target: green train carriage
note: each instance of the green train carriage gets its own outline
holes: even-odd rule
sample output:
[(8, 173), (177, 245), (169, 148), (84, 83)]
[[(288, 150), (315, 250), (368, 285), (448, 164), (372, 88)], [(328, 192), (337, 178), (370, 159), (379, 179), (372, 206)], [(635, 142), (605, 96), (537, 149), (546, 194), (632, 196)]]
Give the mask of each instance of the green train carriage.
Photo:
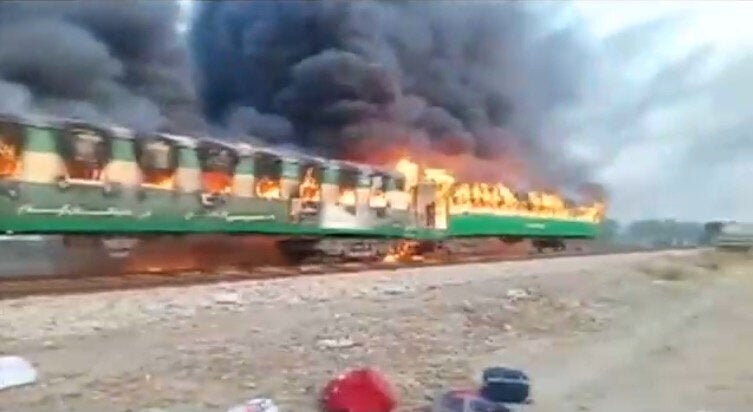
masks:
[[(258, 234), (281, 237), (283, 248), (294, 250), (316, 249), (342, 253), (349, 250), (359, 253), (384, 246), (380, 239), (414, 239), (432, 241), (456, 237), (594, 237), (598, 228), (594, 222), (545, 218), (453, 213), (446, 199), (437, 198), (437, 184), (425, 180), (409, 190), (402, 174), (366, 165), (319, 158), (208, 138), (199, 139), (158, 133), (137, 135), (128, 129), (98, 126), (76, 121), (62, 120), (37, 122), (2, 117), (0, 124), (0, 229), (7, 233), (65, 234), (91, 237), (127, 236), (145, 239), (157, 235), (229, 235)], [(316, 200), (306, 199), (301, 190), (308, 173), (316, 183), (319, 196)]]

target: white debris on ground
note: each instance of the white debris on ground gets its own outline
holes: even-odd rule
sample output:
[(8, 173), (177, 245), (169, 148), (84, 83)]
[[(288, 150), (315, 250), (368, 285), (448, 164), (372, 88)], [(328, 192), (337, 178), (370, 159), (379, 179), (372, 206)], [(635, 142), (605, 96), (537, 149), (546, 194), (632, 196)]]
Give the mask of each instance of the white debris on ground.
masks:
[(0, 356), (0, 390), (20, 386), (31, 384), (35, 382), (37, 378), (37, 372), (30, 362), (21, 357), (15, 356)]
[(44, 377), (36, 385), (0, 393), (0, 405), (11, 405), (11, 410), (38, 411), (58, 410), (60, 405), (75, 411), (104, 410), (224, 411), (248, 398), (272, 398), (280, 410), (314, 411), (321, 385), (348, 367), (376, 365), (393, 381), (400, 394), (402, 411), (426, 405), (435, 394), (450, 387), (469, 387), (478, 379), (478, 362), (512, 362), (522, 353), (538, 356), (601, 334), (624, 333), (637, 317), (665, 314), (665, 302), (695, 298), (699, 285), (680, 281), (657, 287), (651, 275), (642, 271), (646, 261), (673, 259), (671, 255), (692, 256), (696, 251), (566, 258), (370, 272), (116, 292), (76, 296), (40, 297), (0, 301), (0, 342), (8, 343), (2, 348), (30, 359)]

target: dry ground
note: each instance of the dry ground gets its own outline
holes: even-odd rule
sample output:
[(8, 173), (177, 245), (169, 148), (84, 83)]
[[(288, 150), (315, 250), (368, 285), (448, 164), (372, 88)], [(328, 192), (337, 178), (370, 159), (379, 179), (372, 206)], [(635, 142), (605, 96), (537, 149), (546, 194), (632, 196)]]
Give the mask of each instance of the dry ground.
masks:
[(500, 364), (524, 367), (533, 377), (536, 403), (528, 408), (537, 411), (716, 411), (753, 411), (753, 260), (710, 252), (683, 251), (529, 261), (291, 279), (49, 298), (32, 298), (0, 302), (0, 354), (21, 355), (34, 362), (41, 376), (35, 385), (0, 392), (0, 411), (222, 411), (246, 398), (271, 396), (284, 411), (314, 411), (316, 398), (325, 381), (349, 366), (372, 365), (384, 371), (399, 389), (402, 410), (416, 410), (443, 388), (473, 385), (483, 366)]

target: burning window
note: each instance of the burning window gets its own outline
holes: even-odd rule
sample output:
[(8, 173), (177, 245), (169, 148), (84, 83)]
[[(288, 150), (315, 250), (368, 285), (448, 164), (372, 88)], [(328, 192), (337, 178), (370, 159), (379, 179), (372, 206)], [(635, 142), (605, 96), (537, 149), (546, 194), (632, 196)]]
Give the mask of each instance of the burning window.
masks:
[(520, 207), (518, 199), (513, 191), (507, 186), (503, 184), (497, 184), (497, 190), (500, 196), (501, 203), (504, 208), (509, 209), (517, 209)]
[(321, 187), (320, 183), (322, 174), (322, 168), (315, 163), (309, 163), (300, 168), (299, 182), (300, 180), (299, 189), (299, 197), (302, 202), (320, 202), (321, 198)]
[(134, 148), (135, 155), (143, 177), (142, 186), (166, 189), (170, 189), (174, 188), (175, 176), (178, 164), (178, 159), (177, 148), (170, 142), (160, 139), (145, 139), (135, 141)]
[(62, 138), (58, 140), (60, 153), (64, 160), (66, 169), (66, 176), (67, 180), (88, 181), (100, 181), (105, 167), (111, 159), (111, 144), (110, 137), (105, 131), (86, 126), (72, 125), (64, 131)]
[(282, 158), (271, 153), (261, 152), (257, 152), (254, 156), (254, 162), (255, 188), (254, 192), (258, 197), (266, 199), (281, 199)]
[(8, 122), (0, 122), (0, 178), (13, 177), (17, 176), (21, 168), (21, 159), (23, 136), (23, 130), (21, 125)]
[(510, 188), (503, 184), (471, 183), (459, 183), (454, 186), (451, 196), (452, 208), (451, 213), (477, 212), (505, 214), (509, 214), (526, 208), (516, 195)]
[(228, 193), (232, 191), (233, 181), (238, 160), (237, 153), (231, 148), (218, 143), (206, 142), (202, 142), (199, 146), (197, 151), (200, 163), (202, 184), (204, 191), (208, 193)]
[(356, 194), (355, 190), (358, 182), (359, 176), (361, 172), (356, 168), (345, 167), (340, 170), (338, 181), (339, 194), (337, 203), (343, 206), (356, 206)]

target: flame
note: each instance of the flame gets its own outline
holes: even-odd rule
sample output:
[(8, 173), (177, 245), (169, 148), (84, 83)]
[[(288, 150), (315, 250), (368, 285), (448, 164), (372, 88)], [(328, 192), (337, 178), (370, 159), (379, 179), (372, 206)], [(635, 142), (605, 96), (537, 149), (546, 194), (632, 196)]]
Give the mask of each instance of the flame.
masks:
[(408, 158), (404, 157), (399, 160), (395, 166), (396, 170), (405, 176), (406, 181), (404, 186), (407, 192), (418, 184), (419, 176), (419, 168), (418, 164), (411, 161)]
[(340, 188), (340, 194), (338, 200), (338, 204), (346, 206), (354, 206), (356, 203), (356, 195), (355, 190), (347, 188)]
[(437, 184), (438, 188), (438, 196), (445, 196), (451, 190), (452, 186), (455, 182), (455, 178), (449, 173), (444, 169), (436, 169), (428, 168), (424, 170), (424, 176), (425, 180), (433, 182)]
[(257, 196), (261, 198), (269, 200), (280, 199), (281, 197), (281, 186), (279, 180), (273, 180), (267, 177), (263, 177), (255, 184), (255, 191)]
[(406, 177), (407, 188), (413, 187), (420, 181), (427, 181), (436, 183), (438, 187), (438, 196), (449, 196), (450, 204), (450, 214), (476, 213), (516, 216), (524, 216), (588, 221), (598, 223), (603, 219), (606, 206), (603, 202), (597, 202), (591, 205), (584, 205), (568, 208), (565, 201), (559, 195), (543, 191), (532, 191), (527, 193), (527, 201), (520, 199), (511, 188), (501, 183), (469, 182), (456, 182), (456, 178), (446, 169), (422, 168), (416, 163), (404, 156), (396, 163), (395, 168)]
[(397, 244), (390, 247), (388, 254), (384, 257), (383, 262), (388, 263), (407, 262), (417, 260), (419, 260), (423, 257), (417, 254), (417, 252), (419, 243), (414, 240), (400, 240)]
[(232, 190), (233, 176), (226, 173), (213, 171), (202, 172), (202, 183), (205, 192), (212, 193), (228, 193)]
[(299, 186), (299, 196), (302, 201), (307, 202), (320, 202), (321, 197), (320, 190), (320, 186), (314, 177), (314, 169), (315, 168), (311, 167), (306, 170), (303, 180)]
[(0, 142), (0, 177), (11, 177), (16, 175), (20, 172), (21, 162), (16, 152), (16, 148), (11, 144), (1, 141)]
[(155, 188), (172, 190), (175, 186), (175, 175), (174, 171), (157, 169), (155, 170), (142, 170), (143, 181), (142, 186)]

